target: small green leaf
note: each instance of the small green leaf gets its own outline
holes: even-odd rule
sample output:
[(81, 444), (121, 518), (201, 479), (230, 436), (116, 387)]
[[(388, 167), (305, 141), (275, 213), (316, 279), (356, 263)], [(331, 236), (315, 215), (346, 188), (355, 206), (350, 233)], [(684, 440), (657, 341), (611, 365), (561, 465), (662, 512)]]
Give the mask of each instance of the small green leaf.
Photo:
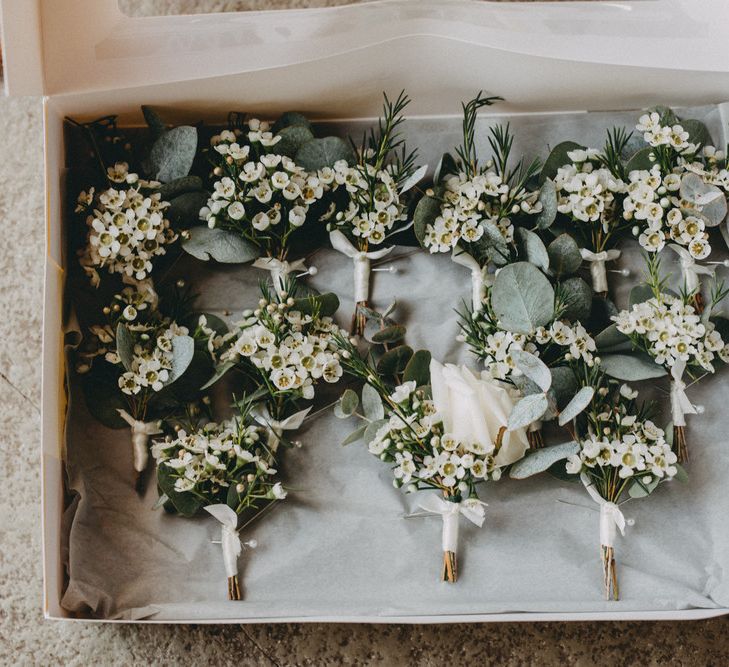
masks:
[(324, 294), (310, 295), (304, 298), (296, 299), (292, 309), (302, 313), (312, 315), (317, 312), (320, 317), (331, 317), (336, 313), (339, 307), (339, 300), (335, 293), (329, 292)]
[(539, 195), (538, 200), (542, 205), (542, 211), (536, 217), (534, 226), (538, 229), (548, 229), (553, 223), (557, 214), (558, 201), (555, 184), (550, 178), (546, 178), (543, 183)]
[(594, 388), (590, 386), (583, 386), (560, 413), (558, 419), (559, 426), (563, 426), (577, 417), (583, 411), (588, 407), (594, 395)]
[(362, 406), (365, 417), (371, 421), (376, 421), (384, 418), (384, 406), (381, 397), (375, 388), (368, 384), (365, 384), (362, 389)]
[(550, 268), (552, 272), (558, 279), (575, 273), (580, 267), (582, 263), (582, 257), (578, 245), (570, 235), (565, 233), (560, 235), (549, 244), (548, 251), (550, 262)]
[(517, 228), (517, 235), (522, 244), (525, 256), (528, 261), (542, 270), (546, 272), (549, 267), (549, 257), (545, 245), (537, 234), (525, 228)]
[(583, 149), (584, 147), (572, 141), (566, 141), (556, 145), (544, 163), (539, 179), (540, 184), (544, 183), (547, 179), (553, 179), (556, 175), (559, 168), (572, 163), (571, 159), (566, 154), (577, 149)]
[(221, 263), (245, 263), (256, 259), (259, 255), (258, 248), (234, 232), (221, 229), (211, 229), (206, 226), (198, 226), (189, 231), (191, 237), (182, 241), (182, 248), (191, 255), (203, 261), (215, 260)]
[(327, 137), (318, 139), (314, 139), (302, 145), (296, 155), (295, 162), (300, 166), (309, 171), (316, 171), (325, 167), (332, 167), (338, 160), (344, 160), (351, 166), (356, 164), (356, 158), (350, 145), (344, 140), (338, 137)]
[(418, 350), (412, 356), (404, 370), (403, 377), (403, 382), (416, 381), (416, 387), (429, 385), (430, 381), (430, 371), (431, 353), (427, 350)]
[(542, 417), (549, 407), (547, 395), (542, 393), (525, 396), (515, 405), (509, 417), (507, 427), (510, 432), (521, 428), (525, 428)]
[(116, 334), (117, 353), (126, 371), (130, 371), (132, 366), (133, 352), (135, 344), (133, 337), (127, 326), (120, 321), (117, 325)]
[(278, 134), (281, 138), (275, 147), (276, 153), (287, 156), (293, 160), (301, 148), (308, 142), (314, 140), (314, 134), (308, 127), (300, 125), (291, 125), (280, 130)]
[(433, 197), (426, 196), (421, 198), (416, 207), (413, 216), (413, 220), (414, 224), (413, 228), (416, 238), (424, 248), (424, 242), (427, 226), (433, 224), (435, 220), (440, 214), (441, 205), (439, 201)]
[(609, 354), (601, 357), (601, 368), (608, 375), (617, 379), (632, 382), (661, 377), (665, 376), (666, 372), (664, 368), (647, 355), (637, 354), (630, 355), (622, 354)]
[(148, 165), (151, 177), (164, 183), (178, 179), (189, 174), (196, 154), (198, 137), (196, 128), (189, 126), (180, 126), (165, 132), (156, 140), (151, 149), (148, 161)]
[(368, 426), (369, 425), (365, 424), (357, 429), (351, 433), (342, 441), (341, 445), (346, 446), (353, 443), (363, 439)]
[(559, 294), (565, 308), (562, 317), (572, 322), (579, 321), (584, 321), (589, 317), (592, 307), (593, 291), (590, 285), (581, 278), (577, 276), (573, 276), (561, 283), (559, 287)]
[(346, 389), (341, 396), (334, 408), (334, 412), (335, 416), (341, 419), (344, 419), (349, 417), (355, 413), (359, 404), (359, 398), (354, 390)]
[(650, 159), (653, 150), (650, 146), (639, 150), (629, 159), (626, 165), (626, 171), (629, 175), (633, 171), (650, 171), (655, 162)]
[(407, 365), (413, 355), (413, 349), (406, 345), (400, 345), (383, 354), (377, 363), (377, 371), (382, 374), (388, 376), (393, 376), (403, 372)]
[(516, 333), (529, 334), (541, 326), (546, 326), (552, 321), (554, 314), (554, 291), (549, 281), (539, 269), (529, 262), (518, 262), (503, 267), (496, 276), (491, 293), (491, 302), (494, 313), (503, 328)]
[(181, 336), (175, 336), (172, 340), (172, 366), (169, 372), (169, 376), (165, 386), (169, 385), (182, 376), (189, 367), (195, 352), (195, 346), (194, 339), (186, 335)]
[(674, 464), (677, 470), (677, 472), (674, 478), (678, 481), (682, 483), (688, 483), (689, 477), (685, 469), (682, 465), (678, 464)]
[(512, 358), (517, 368), (540, 388), (542, 392), (546, 392), (550, 389), (552, 378), (549, 368), (535, 355), (519, 349), (514, 349), (511, 353)]
[(525, 457), (515, 462), (511, 467), (509, 476), (514, 479), (524, 479), (547, 470), (554, 464), (567, 458), (579, 452), (580, 448), (579, 444), (573, 440), (562, 444), (536, 449), (532, 449), (527, 452)]
[(401, 325), (391, 325), (377, 331), (370, 338), (371, 342), (378, 343), (392, 343), (403, 339), (406, 333), (406, 328)]

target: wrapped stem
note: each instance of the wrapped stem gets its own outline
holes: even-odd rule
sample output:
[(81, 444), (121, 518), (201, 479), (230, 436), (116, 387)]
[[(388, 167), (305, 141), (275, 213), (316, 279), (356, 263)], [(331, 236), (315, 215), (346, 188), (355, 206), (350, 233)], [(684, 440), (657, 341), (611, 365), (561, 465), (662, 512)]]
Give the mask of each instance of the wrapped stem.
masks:
[(619, 593), (617, 573), (614, 546), (601, 545), (601, 557), (603, 569), (603, 583), (605, 598), (607, 601), (612, 600), (616, 601), (619, 600)]

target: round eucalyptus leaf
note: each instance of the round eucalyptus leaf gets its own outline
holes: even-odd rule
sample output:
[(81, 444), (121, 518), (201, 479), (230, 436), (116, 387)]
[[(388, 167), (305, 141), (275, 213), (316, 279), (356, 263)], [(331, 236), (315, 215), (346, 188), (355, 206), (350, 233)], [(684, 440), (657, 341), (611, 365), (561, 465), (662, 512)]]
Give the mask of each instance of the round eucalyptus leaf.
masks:
[(539, 194), (538, 200), (542, 205), (542, 211), (536, 216), (535, 225), (537, 229), (546, 229), (550, 227), (556, 218), (558, 202), (557, 194), (555, 185), (551, 178), (546, 178), (542, 184)]
[(534, 422), (540, 420), (549, 407), (547, 396), (543, 393), (538, 393), (525, 396), (518, 401), (512, 410), (508, 420), (507, 427), (509, 431), (525, 428)]
[(656, 378), (665, 376), (666, 372), (664, 368), (647, 355), (637, 354), (630, 355), (626, 354), (609, 354), (601, 357), (601, 367), (607, 375), (617, 379), (632, 382)]
[(406, 365), (403, 375), (403, 382), (416, 381), (416, 387), (428, 386), (430, 382), (430, 371), (431, 353), (427, 350), (417, 350)]
[(148, 161), (149, 170), (153, 178), (164, 183), (170, 182), (188, 175), (193, 164), (197, 149), (198, 134), (197, 129), (191, 126), (180, 126), (165, 132), (156, 140), (151, 149)]
[(273, 125), (272, 130), (274, 134), (279, 134), (285, 128), (296, 126), (305, 128), (312, 131), (312, 127), (311, 123), (306, 116), (299, 112), (293, 111), (288, 111), (283, 113)]
[(562, 315), (566, 320), (583, 322), (589, 317), (592, 306), (593, 292), (592, 288), (588, 283), (578, 276), (573, 276), (561, 283), (558, 290), (560, 298), (565, 308)]
[(292, 159), (294, 159), (301, 147), (308, 142), (314, 139), (314, 135), (308, 127), (301, 125), (291, 125), (280, 130), (278, 134), (281, 138), (276, 145), (276, 152)]
[(647, 147), (639, 150), (634, 154), (632, 156), (628, 161), (625, 168), (627, 173), (629, 174), (633, 171), (650, 171), (655, 163), (651, 158), (653, 152), (653, 148)]
[(680, 124), (689, 135), (689, 141), (700, 146), (712, 145), (712, 140), (707, 126), (702, 122), (696, 119), (681, 119)]
[(203, 261), (215, 260), (221, 263), (245, 263), (256, 259), (259, 255), (258, 249), (252, 244), (244, 239), (236, 232), (216, 228), (212, 230), (206, 226), (193, 227), (189, 232), (190, 237), (182, 241), (182, 247), (186, 252)]
[(116, 347), (117, 353), (126, 371), (130, 371), (132, 366), (133, 352), (135, 344), (134, 339), (129, 329), (123, 322), (118, 322), (116, 332)]
[(80, 382), (87, 408), (89, 412), (95, 419), (108, 428), (117, 429), (128, 428), (128, 424), (120, 416), (118, 410), (129, 410), (127, 402), (120, 390), (118, 382), (119, 368), (102, 360), (97, 360), (92, 366), (90, 371), (80, 376)]
[(406, 345), (400, 345), (383, 354), (377, 363), (377, 369), (379, 373), (388, 376), (393, 376), (403, 372), (407, 365), (413, 355), (413, 349)]
[(552, 321), (554, 314), (554, 291), (549, 281), (537, 267), (527, 262), (518, 262), (501, 268), (495, 278), (491, 294), (492, 307), (495, 315), (503, 328), (516, 333), (529, 334), (541, 326), (546, 326)]
[(387, 424), (388, 420), (382, 419), (369, 423), (366, 427), (362, 438), (365, 444), (367, 445), (374, 440), (380, 428)]
[(549, 267), (549, 256), (546, 248), (540, 237), (535, 233), (525, 228), (517, 228), (517, 235), (521, 243), (527, 260), (539, 268), (546, 272)]
[(531, 353), (518, 349), (514, 349), (511, 353), (512, 358), (517, 369), (521, 371), (523, 375), (532, 380), (544, 393), (550, 389), (552, 379), (551, 374), (549, 369), (540, 358)]
[(579, 149), (584, 149), (584, 146), (571, 141), (566, 141), (556, 145), (552, 150), (542, 168), (539, 178), (540, 185), (548, 179), (552, 179), (556, 176), (558, 169), (572, 162), (567, 154), (572, 151)]
[(183, 229), (191, 227), (200, 222), (200, 210), (207, 205), (208, 199), (208, 195), (204, 191), (198, 190), (199, 191), (185, 192), (177, 195), (169, 201), (170, 206), (165, 210), (164, 215), (169, 221), (173, 229)]
[(646, 483), (640, 478), (635, 479), (628, 489), (628, 493), (631, 498), (641, 498), (650, 495), (657, 487), (661, 480), (657, 477), (653, 477), (650, 483)]
[(437, 217), (440, 215), (440, 203), (435, 197), (426, 196), (421, 198), (416, 206), (413, 216), (413, 231), (420, 244), (424, 247), (424, 241), (426, 234), (426, 229), (428, 225), (432, 225)]
[(365, 384), (362, 389), (362, 407), (365, 417), (371, 421), (376, 421), (384, 418), (384, 406), (381, 397), (375, 388), (368, 384)]
[(365, 424), (354, 431), (347, 436), (342, 442), (342, 446), (346, 446), (355, 442), (362, 440), (368, 427), (368, 424)]
[(347, 418), (355, 413), (359, 404), (359, 398), (355, 391), (351, 389), (346, 389), (341, 396), (334, 408), (334, 412), (335, 416), (341, 419)]
[(195, 352), (195, 345), (193, 337), (185, 335), (172, 337), (172, 361), (168, 379), (165, 385), (169, 385), (182, 376), (189, 367)]
[(562, 278), (574, 274), (580, 267), (582, 263), (582, 258), (579, 247), (573, 238), (569, 234), (563, 233), (553, 240), (547, 248), (549, 256), (551, 272), (558, 278)]
[(406, 328), (401, 325), (392, 325), (380, 329), (371, 335), (369, 339), (371, 342), (378, 343), (392, 343), (403, 339), (406, 333)]
[(511, 466), (509, 476), (514, 479), (524, 479), (547, 470), (558, 461), (562, 461), (579, 452), (580, 447), (577, 442), (571, 441), (565, 443), (537, 449), (529, 450), (524, 458), (520, 459)]
[(602, 353), (613, 352), (632, 351), (632, 343), (629, 337), (622, 333), (617, 329), (617, 325), (613, 323), (594, 337), (597, 349)]
[(182, 194), (199, 191), (203, 191), (203, 183), (199, 176), (192, 175), (187, 175), (161, 185), (158, 191), (162, 200), (169, 201)]
[(356, 164), (356, 158), (352, 148), (349, 143), (338, 137), (326, 137), (309, 141), (301, 146), (295, 157), (295, 162), (300, 166), (309, 171), (315, 171), (327, 167), (332, 167), (338, 160), (344, 160), (350, 165)]

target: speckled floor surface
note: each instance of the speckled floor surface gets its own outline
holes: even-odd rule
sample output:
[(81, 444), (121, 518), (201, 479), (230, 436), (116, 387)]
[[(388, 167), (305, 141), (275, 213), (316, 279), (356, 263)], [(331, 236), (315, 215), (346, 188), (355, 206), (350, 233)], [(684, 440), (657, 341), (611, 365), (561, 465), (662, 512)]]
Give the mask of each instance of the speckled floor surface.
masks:
[[(44, 243), (41, 119), (40, 99), (0, 99), (0, 276), (0, 441), (0, 664), (76, 665), (105, 664), (256, 664), (269, 665), (346, 664), (421, 665), (460, 664), (681, 665), (729, 665), (729, 619), (684, 623), (577, 623), (423, 626), (322, 625), (186, 626), (120, 626), (45, 622), (41, 615), (39, 425), (42, 282)], [(215, 8), (235, 9), (249, 2), (208, 2)], [(189, 8), (203, 4), (183, 1), (176, 4)], [(152, 7), (152, 2), (127, 3)]]

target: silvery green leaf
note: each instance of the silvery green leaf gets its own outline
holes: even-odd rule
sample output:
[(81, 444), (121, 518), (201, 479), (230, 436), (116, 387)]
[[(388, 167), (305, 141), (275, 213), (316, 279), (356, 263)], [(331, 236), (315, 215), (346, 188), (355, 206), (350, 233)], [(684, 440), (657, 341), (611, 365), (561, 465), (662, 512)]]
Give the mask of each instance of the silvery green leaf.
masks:
[(116, 331), (116, 339), (117, 353), (122, 364), (127, 371), (131, 371), (134, 345), (134, 339), (126, 325), (119, 321)]
[(400, 194), (403, 194), (411, 189), (421, 181), (424, 177), (427, 171), (427, 165), (423, 165), (413, 172), (410, 177), (408, 177), (400, 187)]
[(512, 375), (511, 380), (515, 386), (520, 392), (522, 396), (540, 393), (542, 393), (541, 388), (533, 381), (524, 375)]
[(274, 134), (278, 134), (285, 128), (295, 126), (304, 127), (310, 130), (312, 130), (311, 122), (305, 116), (299, 112), (293, 111), (288, 111), (283, 113), (273, 125), (272, 130)]
[(141, 108), (146, 122), (155, 140), (167, 131), (167, 126), (156, 111), (151, 107), (143, 104)]
[(719, 225), (727, 216), (727, 202), (724, 194), (716, 185), (706, 184), (697, 174), (689, 173), (682, 178), (680, 192), (682, 198), (697, 205), (700, 210), (689, 209), (684, 212), (688, 215), (693, 215), (702, 219), (709, 228)]
[(312, 315), (316, 313), (320, 317), (330, 317), (334, 315), (339, 307), (339, 300), (336, 294), (330, 292), (322, 294), (310, 294), (305, 297), (295, 299), (293, 309), (304, 314)]
[(556, 445), (537, 449), (529, 450), (524, 457), (513, 464), (510, 470), (509, 476), (514, 479), (524, 479), (547, 470), (557, 462), (561, 461), (579, 452), (580, 448), (579, 444), (573, 441)]
[(413, 354), (405, 368), (403, 374), (403, 382), (416, 381), (416, 387), (427, 386), (430, 382), (430, 369), (431, 353), (426, 350), (418, 350)]
[(391, 376), (402, 373), (413, 355), (413, 349), (406, 345), (400, 345), (384, 353), (377, 363), (377, 371), (382, 374), (387, 376)]
[(552, 383), (550, 392), (554, 397), (555, 402), (558, 407), (566, 405), (578, 389), (578, 383), (574, 371), (568, 366), (559, 366), (550, 369), (552, 377)]
[(189, 366), (193, 358), (195, 347), (194, 339), (186, 335), (173, 337), (172, 342), (172, 362), (168, 379), (165, 385), (169, 385), (182, 376)]
[(459, 172), (458, 166), (454, 158), (448, 153), (444, 153), (437, 164), (434, 172), (433, 181), (436, 185), (446, 176), (451, 175), (457, 175)]
[(193, 164), (197, 149), (198, 134), (196, 128), (189, 126), (180, 126), (165, 132), (156, 140), (151, 149), (148, 160), (149, 170), (154, 179), (166, 183), (188, 175)]
[(525, 228), (517, 228), (517, 234), (522, 244), (528, 261), (536, 266), (546, 272), (549, 267), (549, 258), (546, 247), (537, 234)]
[(628, 174), (633, 171), (649, 171), (655, 163), (650, 159), (653, 151), (652, 147), (647, 147), (639, 150), (629, 159), (626, 165), (626, 171)]
[(198, 226), (189, 230), (190, 237), (182, 241), (182, 247), (186, 252), (203, 261), (215, 260), (221, 263), (245, 263), (256, 259), (259, 255), (258, 249), (252, 244), (244, 239), (236, 232), (220, 229), (211, 229), (206, 226)]
[(666, 371), (662, 366), (658, 364), (649, 356), (640, 354), (629, 355), (625, 354), (609, 354), (601, 357), (601, 367), (607, 375), (617, 379), (632, 382), (661, 377), (666, 376)]
[(494, 222), (487, 220), (482, 220), (480, 224), (484, 231), (482, 237), (472, 245), (479, 247), (484, 254), (497, 266), (501, 266), (508, 263), (509, 253), (507, 242), (498, 226)]
[(384, 408), (382, 400), (379, 394), (375, 388), (368, 384), (365, 384), (362, 389), (362, 406), (365, 417), (373, 422), (384, 418)]
[(403, 339), (406, 333), (406, 328), (401, 325), (390, 325), (392, 326), (387, 326), (378, 330), (370, 336), (369, 341), (376, 343), (392, 343)]
[(177, 195), (169, 200), (170, 206), (165, 210), (164, 215), (169, 221), (171, 226), (176, 229), (187, 228), (199, 223), (200, 217), (200, 210), (208, 203), (208, 194), (201, 190), (186, 192)]
[(342, 442), (342, 446), (348, 445), (363, 439), (363, 438), (368, 427), (367, 423), (354, 431), (347, 436)]
[(673, 125), (679, 123), (679, 119), (678, 118), (670, 107), (663, 105), (655, 105), (647, 110), (648, 114), (654, 112), (658, 113), (662, 124), (665, 125)]
[(509, 417), (507, 427), (510, 432), (521, 428), (525, 428), (542, 417), (548, 408), (548, 401), (547, 396), (543, 393), (526, 395), (518, 401), (514, 407)]
[(552, 377), (549, 369), (537, 355), (518, 349), (514, 349), (511, 353), (512, 358), (518, 370), (535, 383), (544, 393), (550, 389)]
[(374, 440), (379, 429), (386, 425), (389, 421), (381, 418), (380, 420), (374, 421), (368, 424), (365, 429), (363, 436), (364, 443), (368, 445)]
[(314, 139), (314, 135), (309, 127), (301, 125), (291, 125), (281, 129), (278, 134), (281, 138), (277, 144), (275, 149), (277, 153), (288, 157), (294, 159), (301, 147), (308, 142)]
[(232, 361), (228, 361), (217, 366), (213, 375), (206, 383), (201, 386), (201, 390), (207, 389), (216, 383), (230, 370), (235, 367), (236, 363)]
[(613, 323), (594, 337), (597, 349), (603, 353), (608, 351), (612, 353), (632, 350), (632, 343), (629, 337), (622, 333), (617, 329), (617, 325)]
[(688, 483), (689, 479), (688, 475), (685, 469), (682, 465), (678, 464), (674, 464), (677, 470), (677, 472), (674, 478), (678, 481), (682, 483)]
[(631, 306), (648, 301), (654, 296), (650, 286), (643, 284), (639, 284), (632, 288), (629, 295), (629, 305)]
[(712, 145), (712, 140), (708, 129), (704, 123), (696, 119), (683, 119), (679, 121), (683, 128), (689, 135), (689, 141), (700, 146)]
[(560, 284), (559, 291), (560, 297), (566, 309), (561, 316), (573, 322), (578, 321), (584, 322), (589, 317), (592, 307), (593, 291), (591, 286), (579, 276), (574, 276), (569, 278)]
[(554, 291), (549, 281), (539, 269), (529, 262), (518, 262), (501, 268), (495, 278), (491, 294), (492, 307), (495, 315), (503, 328), (516, 333), (529, 334), (541, 326), (546, 326), (552, 321), (554, 313)]
[(639, 498), (646, 497), (655, 490), (660, 483), (661, 479), (657, 477), (653, 477), (650, 483), (646, 483), (639, 478), (635, 479), (628, 489), (628, 493), (631, 498)]
[(558, 210), (557, 211), (558, 202), (555, 184), (550, 178), (546, 178), (543, 183), (539, 193), (538, 200), (542, 205), (542, 211), (536, 216), (535, 223), (535, 227), (539, 229), (547, 229), (552, 225), (556, 217)]
[(440, 214), (440, 202), (433, 197), (425, 196), (419, 200), (414, 212), (413, 219), (414, 224), (413, 229), (416, 237), (423, 247), (427, 226), (433, 224), (435, 220)]
[(572, 237), (568, 234), (564, 233), (559, 236), (552, 241), (547, 248), (550, 261), (550, 270), (558, 279), (575, 273), (580, 267), (582, 263), (582, 258), (579, 247)]
[(351, 146), (344, 140), (338, 137), (326, 137), (312, 140), (302, 145), (296, 155), (295, 162), (300, 166), (309, 171), (315, 171), (327, 167), (332, 167), (338, 160), (344, 160), (351, 166), (356, 164), (356, 158)]
[(543, 166), (539, 179), (540, 184), (545, 182), (547, 178), (553, 179), (556, 175), (559, 168), (572, 162), (567, 154), (577, 149), (583, 149), (584, 147), (572, 141), (566, 141), (556, 145), (549, 155)]
[(386, 307), (382, 313), (382, 318), (384, 319), (391, 315), (396, 307), (398, 301), (394, 300), (390, 303), (390, 305)]
[(590, 386), (583, 386), (560, 413), (558, 419), (559, 426), (563, 426), (579, 415), (590, 403), (594, 395), (594, 388)]
[(341, 396), (334, 408), (334, 414), (337, 418), (344, 419), (349, 417), (356, 412), (359, 402), (359, 398), (356, 393), (350, 389), (346, 389)]
[(186, 193), (195, 192), (203, 190), (203, 183), (199, 176), (192, 175), (187, 175), (161, 185), (158, 191), (160, 193), (162, 200), (169, 201), (178, 196)]

